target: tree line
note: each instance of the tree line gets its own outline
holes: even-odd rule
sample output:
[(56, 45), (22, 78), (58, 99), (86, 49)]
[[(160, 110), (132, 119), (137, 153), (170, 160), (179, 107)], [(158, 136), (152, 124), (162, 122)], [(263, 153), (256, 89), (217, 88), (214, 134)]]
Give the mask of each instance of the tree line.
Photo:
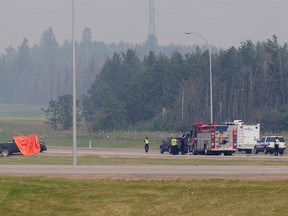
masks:
[[(83, 98), (83, 115), (87, 123), (92, 130), (98, 130), (103, 129), (108, 130), (136, 128), (140, 129), (165, 130), (173, 129), (180, 130), (189, 130), (192, 122), (210, 122), (209, 61), (209, 51), (198, 48), (195, 52), (184, 54), (176, 52), (169, 56), (152, 52), (144, 56), (142, 61), (132, 49), (121, 53), (115, 53), (112, 57), (108, 58), (88, 91), (87, 95)], [(240, 119), (249, 124), (261, 123), (263, 130), (277, 131), (288, 129), (288, 109), (287, 105), (288, 89), (288, 55), (287, 44), (279, 45), (276, 35), (264, 42), (253, 43), (249, 40), (242, 42), (239, 48), (232, 47), (212, 54), (213, 98), (213, 104), (214, 122), (222, 122)]]
[[(77, 95), (86, 124), (92, 130), (138, 129), (161, 130), (188, 130), (192, 122), (210, 122), (209, 61), (209, 53), (206, 47), (173, 45), (165, 46), (158, 46), (156, 38), (150, 36), (144, 44), (134, 45), (122, 42), (118, 44), (107, 44), (92, 40), (91, 29), (85, 28), (80, 42), (76, 44)], [(287, 44), (279, 45), (277, 38), (274, 34), (271, 39), (261, 42), (243, 41), (238, 48), (234, 47), (225, 50), (212, 47), (213, 109), (215, 123), (240, 119), (247, 123), (261, 123), (263, 130), (287, 130), (288, 126), (287, 87), (288, 81)], [(54, 113), (60, 112), (60, 99), (68, 102), (72, 98), (66, 95), (72, 93), (72, 44), (67, 39), (61, 46), (57, 42), (53, 31), (50, 27), (40, 35), (40, 43), (30, 47), (28, 39), (24, 39), (17, 49), (11, 47), (7, 48), (0, 58), (0, 103), (17, 103), (47, 105), (46, 114), (50, 103), (55, 105)], [(55, 120), (53, 124), (56, 129), (62, 123)], [(69, 128), (69, 122), (61, 126), (65, 129)]]
[[(61, 96), (72, 92), (72, 41), (66, 40), (61, 45), (57, 41), (53, 29), (50, 27), (41, 34), (39, 43), (36, 43), (31, 46), (28, 39), (25, 37), (17, 48), (11, 47), (6, 48), (4, 53), (0, 57), (0, 103), (19, 103), (37, 105), (43, 105), (48, 104), (50, 100), (54, 100)], [(84, 28), (80, 42), (76, 41), (76, 65), (77, 95), (80, 97), (86, 94), (93, 81), (105, 62), (107, 58), (112, 56), (114, 52), (126, 51), (128, 49), (132, 49), (137, 51), (137, 55), (141, 58), (151, 50), (155, 48), (157, 53), (162, 52), (169, 54), (175, 49), (185, 51), (195, 49), (196, 46), (181, 46), (177, 45), (161, 46), (157, 46), (157, 39), (154, 37), (148, 39), (144, 43), (135, 45), (123, 42), (108, 44), (99, 41), (93, 40), (91, 29), (87, 27)]]

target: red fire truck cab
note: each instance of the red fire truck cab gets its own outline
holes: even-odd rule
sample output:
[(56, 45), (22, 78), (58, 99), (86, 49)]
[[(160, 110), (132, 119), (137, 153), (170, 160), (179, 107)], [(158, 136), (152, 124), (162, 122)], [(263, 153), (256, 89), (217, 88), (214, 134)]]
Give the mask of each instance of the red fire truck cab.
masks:
[(235, 125), (221, 125), (216, 123), (212, 124), (206, 124), (199, 122), (201, 123), (192, 124), (190, 135), (190, 139), (188, 144), (189, 150), (194, 155), (200, 154), (211, 155), (219, 155), (223, 153), (225, 155), (232, 155), (237, 149), (237, 129)]

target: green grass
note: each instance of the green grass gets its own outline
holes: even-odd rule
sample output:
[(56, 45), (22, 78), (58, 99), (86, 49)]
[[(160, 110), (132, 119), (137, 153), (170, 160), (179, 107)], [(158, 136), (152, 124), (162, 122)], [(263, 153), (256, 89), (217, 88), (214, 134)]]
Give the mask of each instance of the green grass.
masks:
[[(121, 139), (117, 139), (95, 138), (91, 136), (92, 137), (87, 136), (89, 137), (78, 137), (77, 140), (77, 146), (80, 147), (89, 147), (89, 141), (91, 141), (91, 144), (92, 148), (125, 148), (142, 149), (144, 144), (142, 139), (140, 140), (135, 140), (127, 139), (123, 140)], [(72, 139), (70, 138), (61, 138), (54, 137), (56, 138), (42, 138), (41, 140), (45, 141), (46, 145), (56, 146), (71, 147), (72, 145)], [(160, 142), (155, 142), (155, 144), (151, 144), (151, 149), (158, 149), (159, 147)]]
[[(288, 203), (287, 199), (288, 181), (224, 180), (217, 179), (211, 180), (164, 180), (158, 181), (146, 180), (79, 179), (35, 177), (8, 177), (0, 176), (0, 194), (1, 216), (10, 216), (17, 215), (22, 216), (55, 215), (59, 216), (72, 215), (98, 216), (121, 215), (141, 216), (152, 215), (167, 216), (171, 215), (196, 216), (203, 215), (207, 216), (238, 215), (286, 215), (288, 210)], [(15, 135), (36, 133), (48, 146), (48, 152), (50, 146), (72, 146), (72, 131), (54, 131), (45, 124), (42, 115), (36, 107), (12, 107), (0, 105), (0, 142), (5, 142)], [(141, 165), (145, 164), (156, 165), (160, 164), (175, 165), (189, 165), (193, 166), (210, 165), (288, 165), (286, 161), (272, 159), (254, 160), (236, 160), (230, 159), (222, 160), (217, 157), (213, 159), (198, 159), (192, 157), (165, 158), (122, 158), (114, 157), (104, 158), (96, 156), (78, 156), (77, 160), (79, 165), (109, 165), (113, 164), (126, 165)], [(155, 132), (151, 133), (130, 131), (108, 133), (98, 132), (90, 135), (83, 125), (77, 130), (78, 147), (88, 147), (90, 139), (93, 147), (122, 148), (143, 148), (143, 138), (148, 135), (151, 143), (151, 149), (158, 149), (160, 142), (163, 138), (175, 134)], [(0, 157), (0, 164), (20, 164), (65, 165), (72, 164), (72, 156), (55, 155), (51, 156), (41, 153), (37, 155), (29, 156), (14, 155), (6, 158)]]
[[(82, 147), (89, 147), (89, 142), (91, 139), (92, 147), (117, 148), (131, 148), (138, 149), (143, 148), (143, 141), (145, 136), (149, 136), (150, 140), (150, 149), (158, 149), (161, 141), (165, 137), (169, 136), (173, 136), (175, 134), (160, 132), (148, 132), (126, 131), (103, 132), (101, 131), (89, 134), (85, 125), (81, 125), (81, 126), (77, 131), (77, 146)], [(6, 142), (12, 139), (14, 135), (27, 135), (35, 133), (39, 136), (40, 140), (45, 142), (49, 146), (60, 146), (67, 147), (72, 146), (72, 130), (64, 131), (56, 131), (50, 128), (49, 125), (45, 124), (45, 120), (37, 119), (0, 119), (0, 142)]]
[(45, 119), (45, 115), (44, 114), (41, 110), (41, 106), (36, 106), (20, 104), (0, 104), (0, 118), (3, 119)]
[[(238, 159), (228, 158), (222, 159), (218, 157), (206, 159), (204, 158), (195, 158), (194, 156), (190, 155), (186, 157), (160, 158), (153, 158), (141, 157), (137, 158), (129, 157), (122, 157), (112, 156), (108, 157), (92, 156), (77, 156), (77, 161), (78, 165), (140, 165), (180, 165), (196, 166), (211, 165), (225, 165), (229, 166), (234, 165), (245, 165), (249, 166), (251, 165), (274, 166), (288, 166), (288, 160), (280, 160), (277, 158), (272, 158), (254, 159), (248, 160), (244, 158), (242, 159)], [(8, 157), (1, 157), (0, 160), (1, 165), (63, 165), (72, 165), (72, 156), (62, 155), (45, 155), (45, 153), (40, 153), (40, 154), (28, 156), (16, 155), (12, 155)]]
[(203, 216), (244, 215), (256, 216), (267, 215), (286, 215), (288, 210), (287, 200), (288, 186), (288, 181), (258, 181), (216, 180), (163, 180), (159, 181), (127, 180), (118, 180), (104, 179), (100, 180), (92, 179), (58, 179), (39, 177), (0, 177), (0, 193), (1, 215), (6, 216), (20, 215), (25, 216), (53, 215), (62, 216), (68, 215), (103, 216), (109, 215), (142, 216), (152, 215), (163, 216), (175, 215), (188, 216)]
[[(35, 133), (39, 136), (40, 140), (45, 142), (49, 146), (59, 146), (72, 147), (72, 130), (64, 131), (56, 131), (50, 128), (48, 124), (45, 123), (45, 116), (40, 109), (40, 106), (16, 105), (0, 104), (0, 142), (6, 142), (12, 139), (14, 135), (27, 135)], [(111, 148), (125, 148), (142, 149), (144, 137), (148, 136), (150, 141), (150, 149), (154, 150), (159, 149), (159, 146), (162, 140), (167, 137), (176, 136), (177, 133), (173, 132), (155, 132), (133, 131), (116, 131), (110, 132), (98, 131), (90, 134), (88, 129), (83, 122), (77, 130), (77, 146), (82, 147), (88, 147), (90, 139), (92, 143), (92, 147)], [(288, 139), (287, 133), (281, 133), (287, 141)]]

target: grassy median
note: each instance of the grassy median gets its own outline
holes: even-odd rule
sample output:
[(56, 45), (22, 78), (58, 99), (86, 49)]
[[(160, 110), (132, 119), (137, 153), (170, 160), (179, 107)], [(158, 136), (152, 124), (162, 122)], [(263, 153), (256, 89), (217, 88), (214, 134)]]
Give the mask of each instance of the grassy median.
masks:
[[(270, 156), (272, 157), (260, 158), (249, 158), (249, 156), (241, 158), (225, 157), (220, 158), (219, 156), (212, 157), (206, 158), (198, 158), (197, 156), (187, 155), (183, 157), (179, 155), (175, 157), (167, 154), (169, 156), (161, 158), (162, 155), (156, 158), (142, 157), (108, 156), (103, 157), (94, 155), (90, 156), (85, 155), (77, 157), (77, 161), (78, 165), (168, 165), (189, 165), (193, 166), (210, 165), (225, 165), (229, 166), (234, 165), (247, 165), (280, 166), (288, 166), (288, 162), (285, 158)], [(72, 165), (72, 156), (62, 155), (54, 155), (50, 154), (40, 153), (36, 155), (27, 156), (17, 155), (11, 155), (8, 157), (0, 157), (0, 165)]]
[(174, 215), (192, 216), (207, 215), (219, 216), (228, 215), (286, 215), (288, 210), (287, 200), (288, 186), (288, 181), (247, 181), (225, 180), (195, 180), (191, 181), (185, 180), (145, 181), (141, 180), (118, 180), (104, 179), (100, 180), (78, 179), (58, 179), (38, 177), (0, 177), (0, 193), (1, 215), (5, 216), (18, 215), (25, 216), (38, 215), (55, 215), (59, 216), (70, 215), (100, 216), (113, 215), (129, 215), (134, 216), (161, 215), (165, 216)]

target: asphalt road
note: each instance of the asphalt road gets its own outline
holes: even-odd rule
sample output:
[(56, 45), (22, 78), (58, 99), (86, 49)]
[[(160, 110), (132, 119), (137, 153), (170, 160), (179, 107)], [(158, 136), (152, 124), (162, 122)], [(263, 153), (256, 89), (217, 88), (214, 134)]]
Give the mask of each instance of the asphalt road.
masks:
[[(262, 153), (256, 154), (253, 153), (248, 155), (236, 153), (231, 156), (217, 156), (197, 155), (197, 156), (189, 154), (185, 155), (173, 155), (169, 154), (166, 152), (163, 154), (159, 154), (161, 153), (157, 150), (149, 150), (149, 153), (145, 153), (143, 147), (143, 150), (139, 149), (127, 149), (93, 148), (77, 148), (77, 155), (91, 155), (106, 156), (129, 157), (140, 157), (167, 158), (191, 158), (195, 157), (200, 158), (214, 158), (212, 159), (218, 158), (227, 159), (231, 158), (240, 159), (256, 159), (273, 158), (281, 160), (288, 160), (288, 156), (285, 155), (281, 156), (275, 157), (272, 155), (268, 154), (266, 155)], [(72, 156), (72, 148), (70, 147), (48, 147), (48, 151), (44, 153), (47, 154), (71, 154)]]
[(24, 175), (22, 174), (41, 175), (69, 175), (86, 174), (84, 175), (101, 173), (106, 174), (151, 174), (155, 175), (159, 174), (164, 175), (171, 175), (175, 174), (182, 175), (186, 174), (189, 175), (201, 175), (205, 174), (212, 175), (217, 174), (215, 175), (235, 174), (239, 175), (248, 174), (283, 174), (288, 175), (288, 167), (284, 166), (184, 166), (172, 165), (168, 166), (156, 165), (83, 165), (79, 166), (67, 165), (0, 165), (0, 173), (3, 174)]
[[(75, 166), (71, 165), (0, 165), (0, 175), (25, 176), (54, 176), (84, 178), (89, 178), (94, 177), (99, 178), (135, 179), (174, 179), (183, 178), (187, 179), (200, 178), (210, 178), (253, 179), (288, 179), (288, 167), (284, 166), (263, 166), (259, 165), (255, 166), (201, 166), (193, 165), (195, 166), (171, 165), (168, 166), (164, 165), (79, 165)], [(96, 149), (82, 148), (77, 150), (77, 155), (94, 155), (126, 157), (154, 157), (175, 159), (175, 157), (181, 158), (188, 157), (206, 157), (234, 159), (241, 158), (254, 159), (266, 157), (274, 157), (270, 155), (253, 155), (236, 154), (230, 157), (224, 156), (203, 156), (181, 155), (174, 156), (167, 154), (161, 154), (157, 151), (151, 151), (145, 154), (144, 150), (110, 149)], [(72, 155), (72, 148), (50, 148), (42, 154), (63, 154)], [(276, 157), (281, 160), (288, 160), (287, 156)]]

